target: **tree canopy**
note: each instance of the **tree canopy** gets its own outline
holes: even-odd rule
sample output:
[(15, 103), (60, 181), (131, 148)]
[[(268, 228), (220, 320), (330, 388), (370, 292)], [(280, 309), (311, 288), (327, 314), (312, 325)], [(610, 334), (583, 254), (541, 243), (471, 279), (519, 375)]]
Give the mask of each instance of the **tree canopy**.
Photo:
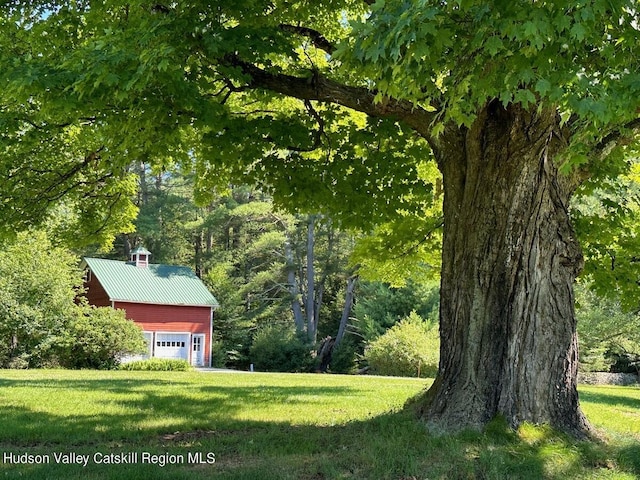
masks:
[[(8, 181), (3, 184), (3, 221), (14, 226), (39, 221), (48, 208), (64, 198), (68, 208), (82, 216), (77, 223), (90, 235), (114, 225), (109, 234), (123, 228), (136, 211), (126, 204), (132, 188), (127, 170), (132, 160), (148, 160), (160, 168), (180, 164), (198, 172), (199, 194), (205, 196), (232, 178), (254, 179), (271, 187), (276, 199), (294, 209), (333, 207), (339, 215), (360, 225), (383, 221), (402, 212), (420, 210), (432, 190), (416, 172), (416, 164), (432, 158), (423, 138), (436, 149), (445, 147), (441, 135), (448, 124), (470, 126), (482, 106), (491, 101), (557, 111), (563, 118), (561, 137), (573, 147), (563, 163), (565, 170), (591, 162), (589, 176), (612, 168), (592, 161), (609, 154), (615, 140), (632, 137), (629, 129), (637, 128), (640, 104), (639, 41), (635, 2), (621, 1), (547, 2), (427, 2), (332, 0), (323, 2), (174, 2), (170, 3), (19, 1), (6, 2), (2, 8), (2, 104), (3, 170)], [(28, 205), (21, 205), (19, 191), (33, 192)], [(349, 199), (349, 210), (335, 204), (334, 199)]]
[[(334, 208), (334, 213), (352, 224), (369, 225), (394, 216), (398, 209), (420, 212), (419, 198), (431, 199), (424, 180), (417, 175), (414, 158), (429, 159), (425, 144), (397, 123), (350, 113), (335, 104), (312, 102), (315, 78), (335, 69), (325, 53), (312, 43), (314, 28), (322, 29), (328, 46), (350, 31), (343, 16), (354, 10), (363, 14), (365, 5), (358, 2), (299, 3), (249, 2), (245, 4), (186, 2), (152, 6), (144, 2), (14, 2), (4, 8), (2, 30), (3, 98), (2, 102), (3, 164), (10, 182), (3, 185), (3, 197), (15, 199), (2, 212), (7, 225), (38, 221), (62, 196), (71, 210), (92, 211), (90, 234), (99, 230), (98, 220), (121, 229), (136, 211), (122, 208), (130, 189), (128, 167), (133, 161), (145, 160), (162, 169), (178, 165), (197, 172), (199, 200), (205, 200), (214, 189), (224, 188), (229, 181), (257, 181), (269, 188), (278, 202), (298, 211), (317, 212), (335, 204), (333, 198), (349, 199), (350, 209)], [(269, 90), (269, 83), (306, 89), (299, 99), (286, 99)], [(21, 207), (17, 190), (32, 191), (31, 208)], [(367, 97), (367, 103), (374, 108), (373, 99), (366, 88), (358, 87), (353, 92)], [(24, 168), (26, 157), (45, 164), (43, 168)], [(400, 196), (394, 187), (398, 184), (408, 187)], [(301, 76), (280, 78), (285, 72)]]
[(347, 55), (354, 50), (357, 62), (365, 68), (367, 77), (375, 80), (381, 100), (384, 96), (408, 99), (419, 105), (431, 106), (438, 113), (434, 128), (437, 133), (450, 121), (463, 125), (471, 125), (480, 108), (490, 99), (498, 99), (502, 104), (519, 103), (524, 107), (548, 105), (557, 108), (574, 129), (587, 127), (593, 137), (602, 137), (601, 127), (611, 129), (637, 120), (640, 75), (633, 65), (633, 58), (638, 49), (638, 13), (634, 3), (625, 1), (485, 2), (471, 0), (450, 2), (410, 2), (378, 1), (372, 7), (372, 15), (356, 26), (354, 42), (344, 49)]
[(256, 181), (269, 188), (277, 203), (298, 211), (330, 211), (342, 221), (366, 228), (392, 220), (383, 234), (383, 248), (407, 251), (399, 242), (409, 237), (408, 245), (430, 239), (442, 220), (437, 211), (425, 222), (425, 210), (437, 194), (436, 177), (420, 175), (434, 150), (447, 148), (442, 133), (446, 125), (470, 125), (482, 106), (491, 101), (555, 110), (563, 117), (561, 138), (569, 146), (561, 162), (565, 171), (579, 171), (579, 179), (619, 174), (626, 167), (619, 156), (600, 161), (623, 136), (627, 155), (630, 131), (638, 127), (640, 76), (637, 62), (638, 38), (637, 13), (632, 1), (549, 2), (428, 2), (334, 0), (323, 2), (163, 2), (11, 1), (2, 6), (2, 107), (0, 114), (3, 148), (2, 220), (5, 232), (43, 221), (62, 202), (65, 213), (74, 212), (60, 227), (74, 238), (94, 238), (105, 243), (121, 230), (129, 230), (137, 211), (131, 203), (136, 181), (129, 171), (133, 162), (146, 161), (160, 169), (179, 165), (196, 173), (200, 201), (230, 181)]

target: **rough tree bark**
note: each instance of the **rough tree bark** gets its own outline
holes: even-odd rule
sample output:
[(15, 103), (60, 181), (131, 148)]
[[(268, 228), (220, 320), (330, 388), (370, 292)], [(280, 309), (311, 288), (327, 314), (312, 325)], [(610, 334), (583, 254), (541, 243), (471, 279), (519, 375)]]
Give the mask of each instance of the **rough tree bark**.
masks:
[(558, 172), (553, 158), (561, 146), (562, 133), (555, 112), (529, 113), (516, 106), (503, 107), (496, 101), (486, 107), (471, 128), (463, 130), (456, 128), (446, 133), (436, 154), (442, 171), (445, 188), (444, 214), (445, 218), (440, 311), (441, 355), (439, 373), (432, 387), (420, 403), (421, 414), (432, 427), (446, 431), (481, 427), (500, 414), (515, 428), (523, 422), (547, 423), (579, 437), (589, 433), (589, 426), (580, 410), (576, 385), (577, 361), (576, 321), (574, 315), (573, 283), (583, 264), (581, 251), (573, 232), (567, 210), (568, 201), (575, 186)]

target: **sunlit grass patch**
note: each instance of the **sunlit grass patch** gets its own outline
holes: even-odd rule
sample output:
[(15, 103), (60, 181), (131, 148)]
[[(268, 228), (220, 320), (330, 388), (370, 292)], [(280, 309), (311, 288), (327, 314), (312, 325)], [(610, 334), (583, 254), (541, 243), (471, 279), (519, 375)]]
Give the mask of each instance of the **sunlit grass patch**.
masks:
[(581, 406), (590, 421), (595, 427), (605, 429), (609, 434), (633, 437), (640, 442), (640, 386), (589, 386), (583, 385), (580, 389), (580, 396)]

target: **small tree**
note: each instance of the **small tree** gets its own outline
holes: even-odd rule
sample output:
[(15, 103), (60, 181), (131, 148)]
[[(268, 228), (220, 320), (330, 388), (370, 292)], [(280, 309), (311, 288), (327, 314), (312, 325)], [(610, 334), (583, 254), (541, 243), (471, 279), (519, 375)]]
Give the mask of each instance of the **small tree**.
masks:
[(385, 334), (373, 341), (366, 347), (364, 355), (369, 364), (372, 372), (380, 375), (433, 377), (437, 374), (439, 354), (439, 340), (437, 327), (436, 323), (426, 323), (416, 312), (411, 312), (411, 314), (388, 330)]
[(25, 232), (17, 235), (16, 239), (0, 248), (0, 366), (38, 367), (54, 361), (57, 347), (65, 329), (77, 313), (76, 297), (82, 284), (81, 272), (76, 268), (77, 260), (66, 250), (52, 245), (45, 234), (41, 232)]
[(123, 356), (141, 354), (146, 351), (146, 343), (140, 327), (125, 317), (124, 311), (105, 307), (84, 307), (77, 318), (69, 327), (65, 334), (65, 338), (60, 356), (63, 365), (70, 368), (85, 368), (110, 369), (118, 366)]
[(0, 247), (0, 366), (7, 367), (31, 368), (60, 363), (68, 367), (83, 368), (112, 368), (122, 355), (144, 352), (145, 343), (140, 328), (125, 318), (123, 313), (109, 308), (95, 308), (76, 302), (83, 285), (82, 273), (77, 267), (77, 258), (64, 248), (53, 246), (44, 232), (29, 231), (17, 234), (15, 240)]

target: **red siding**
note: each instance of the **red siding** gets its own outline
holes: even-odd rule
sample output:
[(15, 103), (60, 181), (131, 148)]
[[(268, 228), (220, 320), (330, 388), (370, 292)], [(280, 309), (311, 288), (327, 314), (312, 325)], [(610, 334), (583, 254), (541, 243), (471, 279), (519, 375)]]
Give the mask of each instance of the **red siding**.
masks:
[(208, 307), (179, 306), (144, 304), (121, 302), (115, 302), (114, 308), (124, 309), (127, 313), (127, 317), (139, 324), (146, 330), (151, 331), (163, 331), (201, 333), (209, 334), (210, 311), (212, 310)]
[(114, 307), (126, 311), (126, 316), (142, 327), (144, 331), (155, 332), (185, 332), (205, 334), (204, 357), (204, 364), (208, 365), (210, 354), (210, 333), (211, 307), (205, 307), (161, 305), (120, 302), (115, 302)]
[(86, 292), (86, 296), (88, 300), (90, 305), (99, 306), (111, 306), (110, 300), (106, 292), (100, 283), (90, 270), (86, 270), (86, 274), (88, 278), (84, 285)]

